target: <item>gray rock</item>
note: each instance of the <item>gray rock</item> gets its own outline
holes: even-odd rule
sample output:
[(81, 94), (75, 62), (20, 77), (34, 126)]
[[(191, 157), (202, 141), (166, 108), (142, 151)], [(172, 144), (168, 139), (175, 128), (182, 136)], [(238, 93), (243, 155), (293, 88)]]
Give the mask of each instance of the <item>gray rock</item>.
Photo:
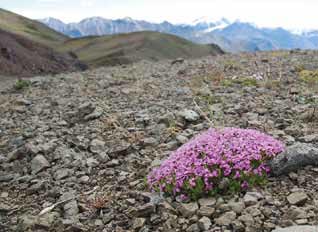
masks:
[(197, 223), (195, 223), (193, 224), (187, 228), (186, 232), (200, 232), (200, 229)]
[(93, 120), (100, 118), (103, 114), (103, 111), (100, 109), (96, 109), (95, 111), (90, 114), (86, 115), (84, 118), (84, 120), (88, 121)]
[(11, 174), (1, 175), (0, 173), (0, 183), (3, 182), (8, 182), (14, 179), (17, 175), (15, 174)]
[(158, 144), (158, 142), (155, 138), (149, 137), (150, 138), (145, 138), (143, 141), (144, 146), (147, 146), (152, 147)]
[(79, 106), (78, 111), (78, 112), (80, 115), (80, 117), (83, 117), (87, 115), (92, 113), (95, 109), (96, 107), (90, 102), (87, 102), (83, 103), (83, 104)]
[(50, 212), (52, 213), (48, 213), (40, 217), (28, 215), (24, 215), (19, 218), (19, 223), (18, 228), (22, 230), (20, 231), (30, 231), (34, 229), (34, 227), (40, 227), (46, 230), (48, 230), (56, 221), (60, 217), (59, 213), (55, 212)]
[(69, 169), (64, 168), (62, 169), (58, 169), (55, 173), (55, 178), (56, 180), (60, 180), (65, 178), (69, 176), (71, 172), (71, 170)]
[(134, 216), (139, 217), (146, 217), (153, 213), (155, 213), (156, 208), (154, 204), (150, 203), (148, 203), (138, 207), (134, 213), (133, 211)]
[(198, 202), (201, 208), (202, 207), (206, 207), (215, 206), (216, 204), (216, 199), (211, 197), (209, 198), (202, 198), (198, 200)]
[(318, 134), (310, 134), (312, 135), (307, 135), (303, 137), (299, 138), (299, 141), (307, 143), (314, 143), (318, 142)]
[(176, 139), (180, 144), (184, 144), (185, 143), (189, 140), (188, 139), (187, 137), (182, 135), (178, 135), (176, 138)]
[(37, 173), (49, 167), (50, 167), (50, 163), (47, 160), (43, 155), (37, 155), (36, 157), (32, 159), (31, 164), (31, 166), (32, 172), (36, 174)]
[(99, 154), (100, 153), (105, 152), (106, 148), (105, 150), (105, 142), (97, 139), (93, 139), (90, 144), (90, 151), (95, 154)]
[(293, 205), (301, 205), (305, 203), (307, 201), (308, 197), (306, 193), (302, 192), (296, 192), (292, 193), (288, 196), (287, 197), (288, 202)]
[(141, 228), (145, 225), (146, 221), (146, 219), (144, 218), (135, 218), (133, 224), (133, 229), (136, 230), (140, 229)]
[(176, 59), (172, 61), (171, 60), (171, 65), (177, 64), (181, 64), (184, 63), (185, 60), (182, 58), (178, 58)]
[(296, 222), (296, 224), (300, 225), (304, 225), (308, 224), (308, 219), (298, 219), (294, 221)]
[(69, 191), (65, 193), (60, 197), (60, 201), (68, 201), (64, 204), (63, 208), (64, 210), (64, 214), (65, 218), (74, 218), (78, 215), (79, 211), (78, 205), (76, 200), (76, 196), (77, 196), (75, 191), (73, 190), (69, 190)]
[(83, 176), (79, 178), (79, 182), (84, 184), (89, 182), (90, 178), (90, 177), (86, 175), (84, 176)]
[(185, 217), (190, 217), (194, 215), (197, 211), (199, 208), (198, 204), (195, 202), (191, 202), (193, 203), (181, 203), (178, 207), (178, 211)]
[(259, 200), (264, 198), (263, 195), (257, 192), (247, 192), (244, 196), (243, 200), (246, 206), (249, 206), (257, 204)]
[(215, 210), (215, 208), (209, 207), (200, 207), (199, 212), (198, 210), (199, 215), (203, 216), (210, 217), (214, 214)]
[(6, 213), (10, 211), (12, 207), (9, 205), (5, 203), (1, 203), (0, 201), (0, 212), (5, 212)]
[(313, 146), (314, 145), (301, 143), (297, 143), (287, 148), (286, 152), (280, 154), (270, 161), (269, 165), (270, 165), (272, 172), (272, 174), (276, 176), (289, 173), (290, 172), (296, 171), (302, 167), (309, 165), (313, 165), (317, 166), (318, 164), (318, 149)]
[(187, 110), (187, 109), (185, 110), (181, 112), (180, 111), (180, 116), (184, 119), (189, 122), (195, 122), (199, 120), (200, 119), (200, 115), (196, 112), (192, 110)]
[(98, 160), (97, 160), (92, 157), (91, 157), (89, 158), (88, 158), (86, 162), (88, 167), (97, 167), (99, 164)]
[(252, 216), (248, 214), (243, 214), (245, 215), (242, 215), (237, 219), (242, 222), (247, 226), (252, 226), (254, 224), (254, 220)]
[(203, 217), (198, 221), (198, 225), (199, 227), (202, 231), (206, 231), (209, 230), (212, 224), (210, 219), (209, 218), (204, 216), (205, 217)]
[(232, 211), (228, 212), (227, 212), (218, 218), (215, 219), (215, 223), (221, 226), (227, 226), (231, 224), (236, 218), (236, 213)]
[(63, 208), (64, 208), (64, 214), (66, 218), (70, 217), (70, 218), (74, 217), (78, 215), (79, 211), (78, 205), (76, 200), (73, 200), (65, 204)]
[(245, 203), (241, 201), (237, 202), (229, 202), (228, 205), (231, 209), (232, 210), (237, 213), (241, 213), (245, 208)]
[(282, 228), (276, 229), (271, 232), (314, 232), (318, 231), (318, 226), (291, 226), (293, 227)]
[(287, 212), (286, 212), (288, 219), (294, 220), (299, 219), (303, 219), (307, 218), (307, 216), (306, 211), (300, 208), (295, 206), (291, 206)]

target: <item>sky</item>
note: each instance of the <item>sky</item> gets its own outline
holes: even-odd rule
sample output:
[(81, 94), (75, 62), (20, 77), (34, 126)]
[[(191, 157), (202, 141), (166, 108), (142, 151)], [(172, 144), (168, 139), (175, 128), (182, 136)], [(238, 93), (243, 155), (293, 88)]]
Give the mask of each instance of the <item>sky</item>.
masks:
[(318, 0), (0, 0), (0, 7), (17, 13), (33, 19), (37, 19), (49, 17), (54, 17), (66, 22), (77, 22), (84, 18), (95, 16), (99, 16), (111, 19), (130, 17), (134, 19), (141, 19), (153, 22), (161, 22), (166, 20), (173, 23), (190, 23), (199, 18), (206, 17), (212, 20), (216, 20), (223, 17), (232, 21), (237, 20), (246, 22), (250, 22), (262, 27), (283, 27), (291, 29), (318, 29)]

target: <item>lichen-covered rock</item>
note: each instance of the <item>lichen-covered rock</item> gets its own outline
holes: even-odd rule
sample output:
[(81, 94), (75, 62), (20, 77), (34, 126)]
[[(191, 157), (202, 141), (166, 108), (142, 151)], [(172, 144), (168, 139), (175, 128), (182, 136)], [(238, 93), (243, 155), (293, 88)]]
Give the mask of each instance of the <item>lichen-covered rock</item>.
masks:
[(271, 172), (276, 176), (289, 173), (290, 172), (296, 171), (307, 165), (313, 165), (318, 166), (318, 148), (317, 148), (310, 144), (302, 143), (297, 143), (293, 145), (289, 147), (288, 146), (284, 153), (280, 154), (270, 161)]

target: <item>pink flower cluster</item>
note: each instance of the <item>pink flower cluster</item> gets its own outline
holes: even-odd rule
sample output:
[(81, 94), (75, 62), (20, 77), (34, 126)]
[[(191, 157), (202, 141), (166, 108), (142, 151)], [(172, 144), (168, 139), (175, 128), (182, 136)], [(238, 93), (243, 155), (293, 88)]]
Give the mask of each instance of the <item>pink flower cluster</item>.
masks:
[(284, 145), (279, 141), (267, 135), (251, 129), (225, 128), (219, 130), (211, 129), (199, 135), (187, 143), (171, 154), (169, 158), (162, 163), (160, 167), (154, 169), (148, 176), (148, 184), (152, 190), (160, 191), (176, 195), (183, 195), (188, 193), (189, 188), (195, 188), (198, 184), (199, 179), (205, 193), (208, 193), (219, 186), (218, 185), (224, 177), (237, 181), (243, 189), (248, 186), (248, 178), (252, 176), (264, 176), (270, 171), (265, 162), (284, 150)]

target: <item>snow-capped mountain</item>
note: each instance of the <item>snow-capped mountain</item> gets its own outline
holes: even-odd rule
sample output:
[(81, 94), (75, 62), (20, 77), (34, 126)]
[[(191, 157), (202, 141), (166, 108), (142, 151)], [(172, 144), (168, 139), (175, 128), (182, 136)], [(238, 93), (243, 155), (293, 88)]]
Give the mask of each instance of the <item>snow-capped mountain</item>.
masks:
[(141, 20), (135, 20), (128, 17), (120, 19), (108, 19), (100, 17), (90, 17), (83, 20), (77, 23), (71, 23), (67, 24), (57, 19), (51, 18), (43, 19), (39, 21), (58, 31), (63, 33), (71, 37), (80, 37), (92, 35), (106, 35), (122, 33), (128, 33), (138, 31), (157, 31), (176, 35), (197, 43), (202, 43), (206, 44), (213, 43), (217, 44), (225, 50), (233, 52), (244, 51), (270, 50), (279, 49), (293, 49), (297, 48), (306, 49), (318, 49), (318, 30), (304, 31), (300, 30), (296, 31), (279, 28), (262, 28), (250, 23), (242, 22), (237, 20), (233, 22), (224, 18), (216, 19), (209, 17), (203, 17), (187, 24), (173, 24), (166, 21), (161, 23), (153, 23)]
[(207, 33), (218, 29), (222, 29), (230, 25), (231, 23), (230, 21), (224, 18), (218, 19), (213, 18), (209, 17), (202, 17), (200, 18), (195, 20), (191, 23), (189, 24), (200, 30), (201, 30)]

